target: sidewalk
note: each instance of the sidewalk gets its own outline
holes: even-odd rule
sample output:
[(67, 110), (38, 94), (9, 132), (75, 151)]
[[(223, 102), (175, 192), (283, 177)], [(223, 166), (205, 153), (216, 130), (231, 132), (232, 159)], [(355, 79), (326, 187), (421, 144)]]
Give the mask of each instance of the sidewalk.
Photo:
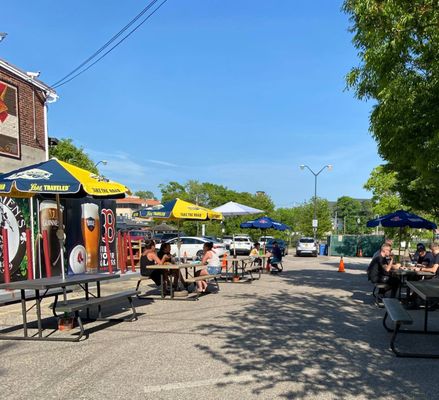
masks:
[[(339, 257), (298, 258), (289, 255), (284, 262), (285, 272), (279, 275), (263, 275), (261, 280), (250, 284), (222, 284), (219, 295), (208, 295), (195, 302), (167, 301), (137, 301), (139, 320), (132, 323), (94, 324), (88, 340), (78, 343), (58, 343), (0, 342), (0, 391), (10, 399), (59, 398), (68, 396), (77, 399), (184, 399), (190, 398), (215, 399), (350, 399), (387, 399), (436, 398), (439, 387), (435, 372), (436, 361), (399, 359), (388, 350), (389, 335), (381, 325), (383, 311), (371, 306), (370, 287), (365, 274), (367, 259), (345, 259), (346, 273), (337, 273)], [(4, 324), (6, 319), (20, 323), (20, 307), (0, 308), (0, 324)], [(102, 286), (104, 293), (135, 286), (134, 279)], [(439, 318), (432, 312), (432, 323)]]

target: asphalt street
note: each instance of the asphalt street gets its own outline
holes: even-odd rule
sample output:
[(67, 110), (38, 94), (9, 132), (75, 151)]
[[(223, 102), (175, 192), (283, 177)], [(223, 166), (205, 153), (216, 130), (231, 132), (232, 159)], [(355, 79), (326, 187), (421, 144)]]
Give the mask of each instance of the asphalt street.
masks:
[[(56, 399), (69, 397), (75, 399), (264, 399), (438, 399), (439, 385), (436, 360), (396, 358), (389, 348), (390, 335), (382, 327), (383, 310), (372, 305), (371, 290), (365, 272), (369, 259), (345, 258), (346, 273), (337, 272), (339, 259), (335, 257), (299, 258), (289, 255), (284, 260), (285, 271), (278, 275), (264, 274), (261, 280), (250, 283), (235, 283), (221, 284), (219, 293), (206, 295), (196, 302), (136, 300), (139, 321), (118, 323), (98, 322), (86, 325), (89, 335), (88, 339), (78, 343), (48, 342), (0, 341), (0, 394), (6, 399)], [(439, 352), (439, 344), (434, 336), (400, 335), (399, 342), (402, 349), (417, 347), (422, 350)], [(21, 323), (20, 305), (0, 307), (0, 328)], [(104, 294), (135, 287), (134, 278), (102, 285)], [(49, 300), (44, 306), (46, 334), (57, 325), (48, 308)], [(431, 327), (439, 326), (439, 311), (431, 314)], [(421, 325), (422, 311), (413, 311), (417, 324)], [(124, 311), (119, 307), (112, 307), (109, 312)], [(66, 335), (54, 331), (53, 336)]]

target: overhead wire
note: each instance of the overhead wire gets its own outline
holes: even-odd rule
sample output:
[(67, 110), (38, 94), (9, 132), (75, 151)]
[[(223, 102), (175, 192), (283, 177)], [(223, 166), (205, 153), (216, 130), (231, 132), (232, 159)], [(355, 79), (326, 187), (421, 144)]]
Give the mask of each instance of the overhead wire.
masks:
[(80, 69), (83, 67), (101, 53), (118, 38), (160, 0), (152, 0), (145, 8), (116, 34), (99, 49), (68, 74), (53, 84), (51, 88), (58, 88), (68, 83), (88, 70), (116, 48), (135, 32), (138, 29), (152, 16), (168, 1), (164, 0), (151, 12), (137, 25), (113, 46), (92, 63), (82, 70)]

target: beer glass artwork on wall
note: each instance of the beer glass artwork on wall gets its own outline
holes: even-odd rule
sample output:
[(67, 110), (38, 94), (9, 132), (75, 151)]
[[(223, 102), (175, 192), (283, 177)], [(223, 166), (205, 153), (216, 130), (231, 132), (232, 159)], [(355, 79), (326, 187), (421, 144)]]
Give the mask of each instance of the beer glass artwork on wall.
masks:
[(100, 224), (99, 205), (92, 203), (83, 203), (81, 206), (81, 223), (82, 233), (86, 255), (86, 259), (85, 268), (87, 273), (94, 273), (98, 271), (99, 263), (99, 254), (100, 232)]
[[(57, 237), (57, 232), (59, 223), (58, 210), (56, 202), (51, 200), (45, 200), (40, 203), (39, 211), (40, 225), (40, 230), (42, 235), (47, 231), (48, 246), (53, 275), (61, 275), (61, 260), (60, 243)], [(60, 210), (62, 220), (63, 206)], [(42, 250), (43, 246), (40, 247)]]

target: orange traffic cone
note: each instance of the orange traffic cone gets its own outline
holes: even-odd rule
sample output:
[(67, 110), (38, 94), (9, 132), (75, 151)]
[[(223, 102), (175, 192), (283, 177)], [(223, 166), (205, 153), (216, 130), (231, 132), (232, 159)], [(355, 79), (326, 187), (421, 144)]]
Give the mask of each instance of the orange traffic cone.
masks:
[(363, 257), (362, 248), (360, 248), (359, 251), (359, 257)]
[(345, 268), (344, 265), (343, 257), (342, 255), (340, 260), (338, 272), (345, 272)]
[(227, 269), (227, 254), (224, 254), (223, 258), (222, 259), (222, 263), (221, 265), (222, 269)]

